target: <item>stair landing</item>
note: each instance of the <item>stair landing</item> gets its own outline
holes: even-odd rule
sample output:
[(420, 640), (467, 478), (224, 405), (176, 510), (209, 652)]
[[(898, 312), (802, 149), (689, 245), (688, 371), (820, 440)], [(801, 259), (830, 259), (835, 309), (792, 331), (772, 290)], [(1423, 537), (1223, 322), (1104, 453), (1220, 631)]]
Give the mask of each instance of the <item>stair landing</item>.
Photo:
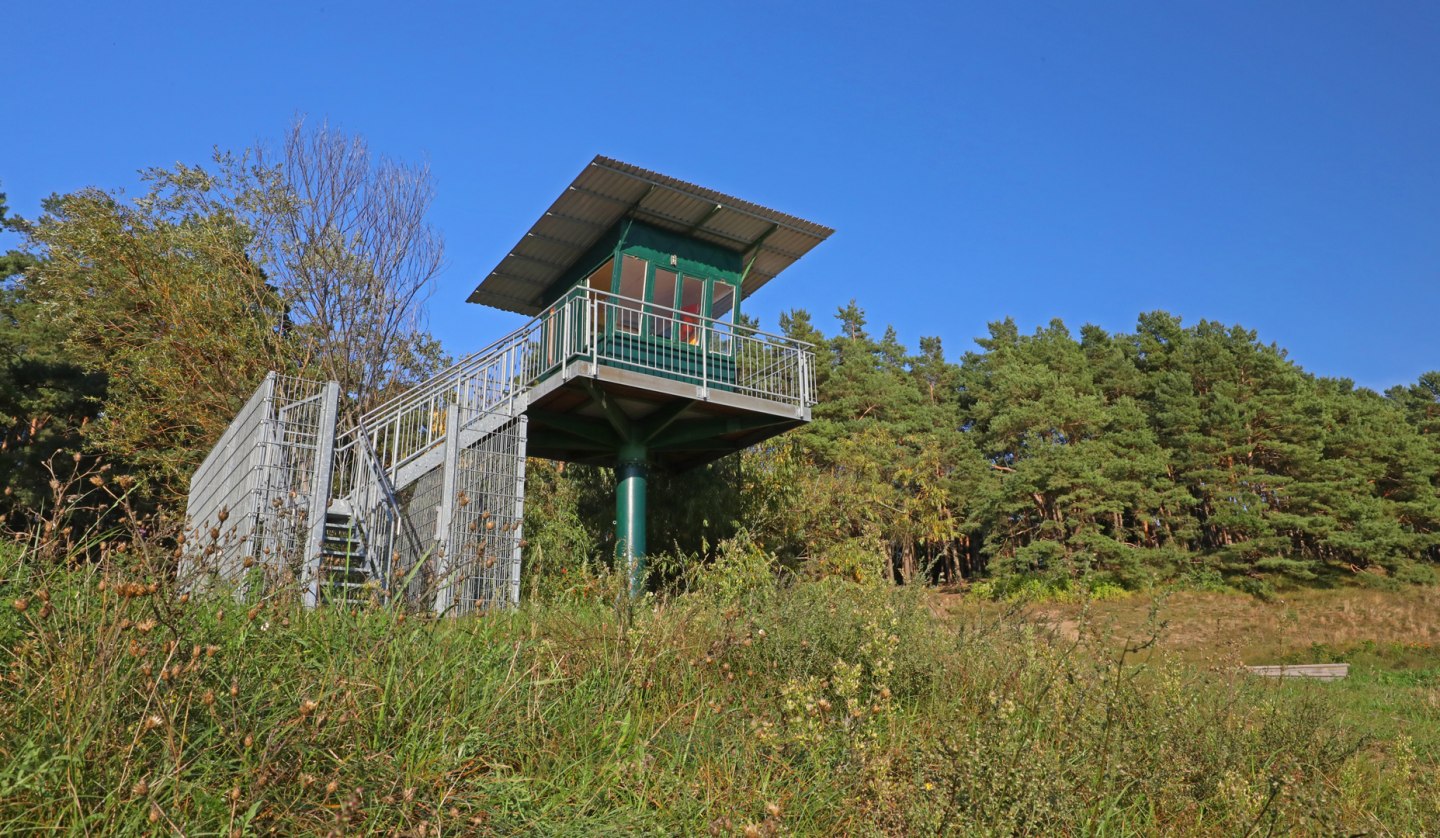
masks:
[(729, 391), (720, 386), (705, 386), (669, 377), (620, 368), (606, 363), (580, 362), (566, 365), (560, 371), (535, 385), (529, 394), (526, 412), (529, 422), (527, 456), (598, 465), (613, 465), (614, 453), (626, 433), (639, 433), (654, 463), (678, 472), (711, 462), (810, 421), (810, 408)]

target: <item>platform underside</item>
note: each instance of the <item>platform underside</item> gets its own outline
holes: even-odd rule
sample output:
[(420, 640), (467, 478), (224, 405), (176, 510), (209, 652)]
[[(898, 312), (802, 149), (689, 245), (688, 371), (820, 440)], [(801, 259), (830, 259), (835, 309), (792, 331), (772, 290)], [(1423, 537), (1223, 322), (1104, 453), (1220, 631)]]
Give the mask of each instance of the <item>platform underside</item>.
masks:
[(534, 386), (528, 400), (527, 456), (597, 465), (614, 465), (617, 450), (627, 441), (642, 443), (648, 449), (651, 464), (679, 472), (704, 464), (767, 439), (810, 421), (809, 409), (663, 377), (599, 364), (579, 363)]

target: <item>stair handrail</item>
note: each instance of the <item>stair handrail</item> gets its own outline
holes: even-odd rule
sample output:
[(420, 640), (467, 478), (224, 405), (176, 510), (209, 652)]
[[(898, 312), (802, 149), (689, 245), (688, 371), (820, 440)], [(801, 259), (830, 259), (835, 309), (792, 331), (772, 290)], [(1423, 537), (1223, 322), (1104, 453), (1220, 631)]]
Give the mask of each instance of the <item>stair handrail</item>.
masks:
[[(383, 577), (388, 575), (390, 559), (395, 541), (404, 522), (397, 493), (377, 452), (372, 447), (369, 435), (362, 422), (338, 437), (335, 448), (337, 465), (349, 467), (348, 482), (342, 486), (339, 480), (332, 481), (332, 501), (343, 501), (350, 505), (352, 517), (362, 522), (367, 530), (367, 558)], [(383, 508), (391, 524), (387, 527), (379, 526), (371, 519), (376, 508)], [(372, 488), (379, 491), (374, 503), (367, 503), (363, 493)], [(381, 579), (382, 587), (388, 584), (389, 579)]]
[(482, 367), (492, 360), (493, 356), (515, 343), (517, 339), (526, 336), (545, 321), (548, 311), (532, 318), (519, 328), (505, 335), (479, 350), (472, 352), (421, 382), (365, 412), (361, 418), (362, 423), (374, 427), (384, 423), (396, 413), (421, 402), (432, 392), (453, 389), (460, 382), (468, 378), (472, 369)]
[[(556, 364), (537, 364), (534, 360), (544, 354), (530, 351), (539, 348), (536, 338), (559, 310), (569, 310), (584, 294), (572, 292), (545, 312), (532, 318), (524, 325), (364, 414), (360, 422), (369, 429), (372, 444), (388, 471), (392, 472), (443, 443), (445, 438), (444, 418), (448, 404), (455, 403), (468, 410), (487, 412), (509, 408), (512, 400)], [(477, 382), (483, 389), (475, 393)]]
[[(398, 497), (388, 475), (382, 467), (382, 461), (370, 442), (363, 420), (353, 427), (337, 437), (335, 449), (337, 453), (353, 445), (358, 445), (366, 463), (374, 474), (388, 504), (398, 509)], [(353, 492), (360, 482), (355, 479), (359, 475), (353, 475), (349, 495)], [(332, 500), (342, 500), (346, 498), (332, 490)], [(361, 461), (357, 459), (355, 467), (358, 471)]]

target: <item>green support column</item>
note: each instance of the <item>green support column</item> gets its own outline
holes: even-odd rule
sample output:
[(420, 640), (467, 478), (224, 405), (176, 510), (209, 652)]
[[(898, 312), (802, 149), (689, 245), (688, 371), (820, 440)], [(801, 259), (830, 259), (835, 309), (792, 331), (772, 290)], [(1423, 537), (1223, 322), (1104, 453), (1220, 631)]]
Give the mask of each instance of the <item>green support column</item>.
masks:
[(631, 597), (638, 597), (644, 594), (646, 538), (646, 488), (648, 471), (646, 447), (642, 444), (630, 442), (621, 447), (616, 468), (617, 483), (616, 492), (616, 557), (624, 561), (628, 570)]

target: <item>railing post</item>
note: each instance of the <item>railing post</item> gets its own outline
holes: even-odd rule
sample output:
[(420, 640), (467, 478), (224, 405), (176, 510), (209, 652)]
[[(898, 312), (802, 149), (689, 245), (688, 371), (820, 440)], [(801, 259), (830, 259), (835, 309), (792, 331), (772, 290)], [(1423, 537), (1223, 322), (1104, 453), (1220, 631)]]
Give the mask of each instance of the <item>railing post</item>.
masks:
[(393, 424), (393, 433), (390, 442), (390, 450), (386, 453), (387, 463), (387, 469), (392, 469), (396, 466), (399, 455), (401, 438), (401, 421), (402, 413), (397, 412)]
[(444, 458), (442, 462), (442, 487), (435, 532), (435, 562), (437, 587), (435, 598), (435, 612), (440, 615), (447, 613), (454, 605), (454, 589), (457, 583), (453, 576), (456, 569), (451, 553), (450, 532), (457, 492), (459, 445), (459, 406), (453, 404), (447, 409), (446, 418), (447, 434), (444, 443)]
[(710, 323), (698, 323), (698, 327), (701, 331), (700, 347), (701, 351), (701, 376), (700, 397), (703, 401), (708, 399), (708, 359), (710, 352), (713, 332)]
[(526, 459), (524, 455), (528, 432), (528, 418), (522, 415), (515, 420), (519, 451), (516, 467), (516, 480), (513, 510), (513, 520), (519, 523), (512, 533), (512, 540), (514, 545), (509, 580), (509, 605), (514, 606), (519, 605), (523, 531), (526, 473)]
[(302, 583), (304, 587), (303, 602), (308, 608), (319, 605), (322, 580), (322, 558), (327, 512), (329, 507), (333, 474), (336, 423), (338, 410), (339, 382), (330, 381), (325, 383), (322, 394), (309, 508)]
[(576, 336), (572, 334), (575, 327), (575, 319), (573, 315), (575, 310), (575, 302), (572, 298), (561, 310), (564, 322), (562, 351), (559, 360), (561, 367), (565, 366), (574, 350)]
[(802, 410), (809, 402), (809, 353), (797, 348), (792, 350), (797, 353), (798, 358), (797, 367), (799, 375), (798, 387), (799, 393), (799, 406)]

